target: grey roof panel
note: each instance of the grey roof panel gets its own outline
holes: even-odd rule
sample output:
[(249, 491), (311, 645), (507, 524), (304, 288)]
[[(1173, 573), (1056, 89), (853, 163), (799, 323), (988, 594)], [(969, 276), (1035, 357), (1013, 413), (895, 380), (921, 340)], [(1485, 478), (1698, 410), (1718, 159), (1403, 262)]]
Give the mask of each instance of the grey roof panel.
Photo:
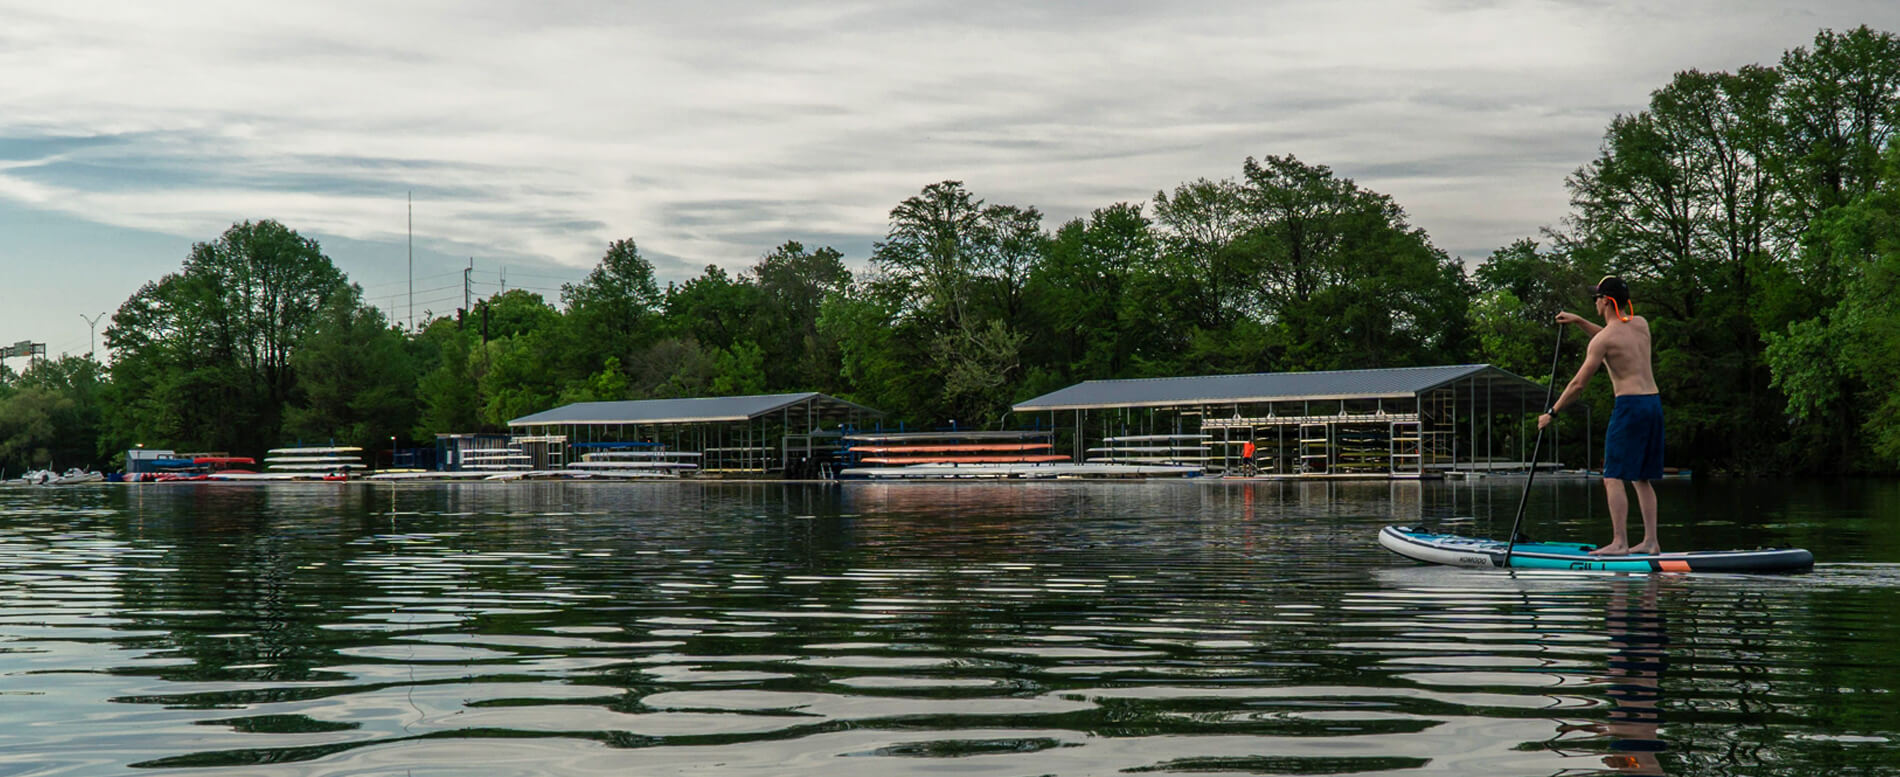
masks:
[(1019, 403), (1011, 409), (1020, 412), (1118, 407), (1191, 405), (1217, 403), (1372, 398), (1407, 398), (1462, 379), (1488, 373), (1496, 377), (1516, 381), (1526, 387), (1543, 388), (1512, 373), (1484, 364), (1313, 372), (1272, 373), (1087, 381)]
[(571, 404), (517, 418), (507, 422), (510, 427), (549, 425), (734, 422), (756, 418), (814, 398), (833, 410), (856, 410), (875, 414), (879, 411), (815, 392), (727, 397), (585, 402)]

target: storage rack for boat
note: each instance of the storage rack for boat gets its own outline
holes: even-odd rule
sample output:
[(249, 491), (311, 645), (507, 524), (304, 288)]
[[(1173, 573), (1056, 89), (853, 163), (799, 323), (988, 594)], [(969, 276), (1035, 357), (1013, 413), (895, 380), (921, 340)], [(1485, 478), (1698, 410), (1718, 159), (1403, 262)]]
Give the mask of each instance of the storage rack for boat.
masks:
[(1204, 434), (1149, 434), (1105, 437), (1103, 446), (1088, 448), (1085, 452), (1091, 455), (1085, 460), (1090, 463), (1145, 464), (1166, 464), (1205, 467), (1210, 459), (1212, 435)]
[(267, 474), (302, 476), (321, 476), (339, 473), (346, 475), (366, 469), (361, 459), (362, 448), (350, 446), (307, 446), (270, 449), (265, 460)]
[(571, 476), (633, 479), (642, 478), (675, 478), (697, 471), (702, 454), (697, 452), (667, 450), (662, 444), (647, 442), (623, 442), (619, 443), (591, 443), (587, 446), (601, 449), (583, 453), (581, 460), (567, 463), (566, 470)]
[(1255, 460), (1261, 472), (1340, 475), (1419, 474), (1432, 455), (1433, 432), (1425, 427), (1418, 413), (1374, 413), (1207, 418), (1201, 423), (1204, 431), (1220, 431), (1230, 437), (1239, 430), (1251, 435), (1256, 445)]
[(567, 451), (568, 439), (566, 435), (519, 435), (510, 438), (509, 444), (529, 456), (531, 468), (537, 470), (558, 470), (563, 468), (567, 462)]
[(1300, 472), (1306, 474), (1322, 474), (1330, 471), (1332, 442), (1331, 437), (1332, 425), (1325, 423), (1304, 423), (1299, 425), (1297, 438), (1299, 446), (1301, 466)]
[(1422, 425), (1419, 421), (1391, 421), (1388, 428), (1388, 454), (1390, 471), (1395, 474), (1406, 474), (1419, 475), (1423, 473), (1424, 461), (1424, 439)]
[(532, 469), (532, 456), (519, 448), (510, 446), (502, 448), (487, 448), (469, 449), (462, 451), (461, 469), (466, 471), (493, 472), (527, 471)]
[(763, 473), (767, 471), (767, 463), (772, 461), (776, 451), (768, 446), (714, 446), (703, 449), (704, 456), (701, 471), (710, 473), (737, 474)]
[(860, 432), (843, 435), (840, 455), (844, 464), (837, 472), (839, 477), (857, 477), (874, 471), (877, 477), (895, 478), (990, 477), (1031, 477), (1034, 467), (1071, 461), (1069, 456), (1054, 453), (1050, 431), (964, 431), (950, 430), (917, 432)]

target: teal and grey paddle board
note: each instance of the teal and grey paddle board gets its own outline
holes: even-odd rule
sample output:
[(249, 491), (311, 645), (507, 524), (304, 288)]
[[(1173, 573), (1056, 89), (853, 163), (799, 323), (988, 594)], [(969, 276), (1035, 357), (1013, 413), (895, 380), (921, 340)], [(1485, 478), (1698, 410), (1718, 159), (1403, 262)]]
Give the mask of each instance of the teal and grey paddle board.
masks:
[(1519, 542), (1510, 549), (1508, 563), (1506, 541), (1434, 533), (1405, 527), (1387, 526), (1379, 534), (1380, 545), (1400, 555), (1424, 562), (1463, 567), (1614, 571), (1647, 573), (1662, 572), (1792, 573), (1811, 570), (1814, 556), (1805, 549), (1791, 548), (1674, 552), (1647, 555), (1593, 556), (1588, 553), (1597, 546), (1577, 543)]

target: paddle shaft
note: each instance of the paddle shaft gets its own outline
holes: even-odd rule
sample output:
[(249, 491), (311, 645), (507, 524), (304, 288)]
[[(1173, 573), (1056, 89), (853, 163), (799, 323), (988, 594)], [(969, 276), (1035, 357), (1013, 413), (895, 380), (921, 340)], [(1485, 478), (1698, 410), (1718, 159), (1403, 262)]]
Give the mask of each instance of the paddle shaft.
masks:
[[(1536, 470), (1544, 429), (1540, 426), (1537, 432), (1529, 461), (1529, 469), (1524, 490), (1521, 496), (1504, 557), (1504, 566), (1509, 568), (1512, 555)], [(1545, 409), (1551, 408), (1552, 397), (1558, 376), (1558, 366), (1564, 330), (1562, 324), (1558, 324), (1553, 350), (1550, 379), (1546, 392)]]

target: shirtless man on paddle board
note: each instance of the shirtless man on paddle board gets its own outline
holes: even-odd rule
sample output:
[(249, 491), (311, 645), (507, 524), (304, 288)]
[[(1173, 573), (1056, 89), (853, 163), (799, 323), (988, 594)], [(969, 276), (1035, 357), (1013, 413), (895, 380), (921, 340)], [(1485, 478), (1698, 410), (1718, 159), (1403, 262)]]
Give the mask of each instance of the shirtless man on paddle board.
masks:
[[(1651, 482), (1663, 476), (1663, 412), (1652, 366), (1650, 329), (1646, 318), (1632, 314), (1627, 283), (1615, 276), (1606, 276), (1592, 289), (1596, 310), (1606, 321), (1602, 327), (1569, 312), (1557, 313), (1557, 324), (1573, 324), (1591, 336), (1583, 365), (1551, 407), (1538, 418), (1539, 430), (1550, 424), (1553, 414), (1573, 403), (1600, 365), (1608, 367), (1616, 399), (1606, 435), (1603, 476), (1614, 539), (1591, 553), (1597, 555), (1655, 554), (1661, 552), (1657, 536), (1657, 500)], [(1634, 547), (1628, 543), (1626, 483), (1635, 491), (1644, 522), (1645, 540)]]

